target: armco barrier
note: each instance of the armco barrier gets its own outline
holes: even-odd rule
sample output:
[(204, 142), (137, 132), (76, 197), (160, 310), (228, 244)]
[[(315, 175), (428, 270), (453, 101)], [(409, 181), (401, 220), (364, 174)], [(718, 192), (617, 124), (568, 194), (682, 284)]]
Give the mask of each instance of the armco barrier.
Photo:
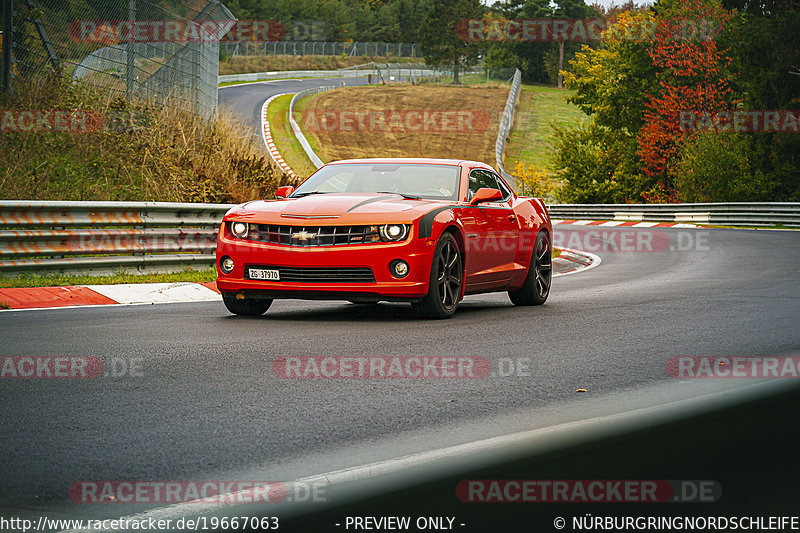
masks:
[(506, 141), (512, 127), (516, 104), (521, 85), (521, 71), (516, 68), (512, 81), (506, 104), (501, 118), (496, 141), (496, 166), (503, 178), (509, 181), (514, 181), (506, 172), (503, 165), (503, 158)]
[[(233, 205), (141, 202), (102, 202), (0, 201), (0, 273), (13, 275), (25, 272), (77, 272), (98, 274), (122, 270), (138, 272), (151, 272), (175, 270), (185, 266), (207, 267), (213, 265), (217, 230), (224, 213)], [(739, 225), (800, 227), (800, 203), (705, 203), (701, 204), (556, 204), (547, 206), (553, 219), (615, 220), (711, 224), (735, 226)]]
[(560, 219), (615, 220), (650, 222), (666, 222), (736, 226), (766, 226), (781, 225), (789, 227), (800, 227), (800, 203), (698, 203), (676, 204), (557, 204), (547, 205), (551, 218)]
[(357, 73), (349, 74), (347, 73), (343, 74), (338, 70), (295, 70), (293, 71), (278, 71), (225, 75), (219, 75), (219, 83), (242, 82), (260, 81), (277, 79), (298, 78), (313, 78), (356, 77), (362, 74)]
[(441, 74), (441, 67), (409, 63), (376, 63), (372, 62), (333, 70), (307, 70), (275, 71), (225, 75), (219, 75), (218, 83), (245, 82), (251, 82), (282, 79), (303, 78), (355, 78), (372, 76), (374, 80), (387, 81), (391, 75), (397, 78), (414, 79), (428, 77), (435, 77)]
[(138, 272), (174, 270), (186, 266), (207, 267), (213, 265), (217, 230), (224, 214), (233, 205), (138, 202), (42, 202), (0, 201), (0, 272), (11, 275), (26, 272), (81, 272), (98, 274), (121, 270)]
[(323, 92), (336, 88), (336, 86), (322, 86), (301, 91), (295, 94), (290, 102), (289, 111), (289, 122), (295, 136), (298, 140), (309, 158), (316, 168), (320, 168), (324, 164), (320, 158), (315, 154), (308, 141), (302, 132), (294, 117), (294, 107), (297, 101), (304, 97)]

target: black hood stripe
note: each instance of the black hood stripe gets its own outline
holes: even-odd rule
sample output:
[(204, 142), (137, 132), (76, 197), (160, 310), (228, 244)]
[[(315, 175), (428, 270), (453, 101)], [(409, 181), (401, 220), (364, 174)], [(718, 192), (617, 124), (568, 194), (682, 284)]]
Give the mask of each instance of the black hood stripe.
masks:
[(384, 195), (386, 196), (381, 196), (374, 198), (370, 198), (363, 201), (355, 205), (346, 211), (349, 213), (357, 208), (374, 202), (381, 201), (387, 198), (387, 196), (393, 196), (391, 195)]

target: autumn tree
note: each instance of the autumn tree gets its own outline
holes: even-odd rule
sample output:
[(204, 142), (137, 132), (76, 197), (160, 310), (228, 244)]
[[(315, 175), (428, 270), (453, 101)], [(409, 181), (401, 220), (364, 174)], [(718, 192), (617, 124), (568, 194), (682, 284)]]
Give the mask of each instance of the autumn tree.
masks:
[(684, 117), (714, 117), (723, 111), (731, 111), (735, 101), (730, 85), (732, 74), (728, 69), (732, 60), (725, 49), (718, 46), (717, 38), (731, 20), (733, 14), (721, 6), (718, 0), (667, 0), (659, 3), (654, 36), (648, 51), (653, 65), (659, 69), (659, 91), (647, 95), (645, 100), (647, 108), (644, 124), (639, 133), (639, 151), (645, 172), (651, 177), (660, 179), (667, 189), (671, 180), (670, 171), (677, 160), (682, 142), (694, 134)]
[(555, 129), (556, 163), (555, 173), (566, 183), (562, 193), (562, 199), (569, 202), (592, 203), (641, 201), (641, 192), (653, 188), (654, 184), (644, 173), (637, 152), (637, 134), (644, 123), (647, 110), (643, 95), (658, 92), (658, 68), (654, 66), (648, 53), (649, 42), (647, 28), (654, 27), (654, 15), (648, 11), (631, 10), (615, 14), (615, 21), (604, 34), (599, 47), (584, 46), (575, 56), (565, 74), (565, 85), (576, 92), (567, 100), (579, 107), (592, 119), (585, 127)]

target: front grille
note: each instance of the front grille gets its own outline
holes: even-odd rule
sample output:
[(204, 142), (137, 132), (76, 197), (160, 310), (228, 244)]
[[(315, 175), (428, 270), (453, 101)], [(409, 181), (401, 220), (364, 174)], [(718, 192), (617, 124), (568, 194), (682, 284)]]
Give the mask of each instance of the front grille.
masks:
[(261, 242), (297, 246), (329, 246), (381, 242), (377, 226), (299, 226), (256, 224), (251, 224), (251, 230), (248, 239)]
[(280, 282), (323, 283), (374, 283), (375, 279), (373, 271), (367, 267), (281, 267), (254, 265), (249, 265), (245, 268), (249, 279), (249, 268), (279, 270)]

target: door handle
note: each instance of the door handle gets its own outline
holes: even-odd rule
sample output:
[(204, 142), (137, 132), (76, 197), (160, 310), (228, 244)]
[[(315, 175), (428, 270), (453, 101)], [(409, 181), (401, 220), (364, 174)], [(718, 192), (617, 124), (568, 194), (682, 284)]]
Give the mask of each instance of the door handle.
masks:
[(509, 221), (514, 221), (516, 218), (517, 217), (513, 214), (511, 214), (507, 217)]

